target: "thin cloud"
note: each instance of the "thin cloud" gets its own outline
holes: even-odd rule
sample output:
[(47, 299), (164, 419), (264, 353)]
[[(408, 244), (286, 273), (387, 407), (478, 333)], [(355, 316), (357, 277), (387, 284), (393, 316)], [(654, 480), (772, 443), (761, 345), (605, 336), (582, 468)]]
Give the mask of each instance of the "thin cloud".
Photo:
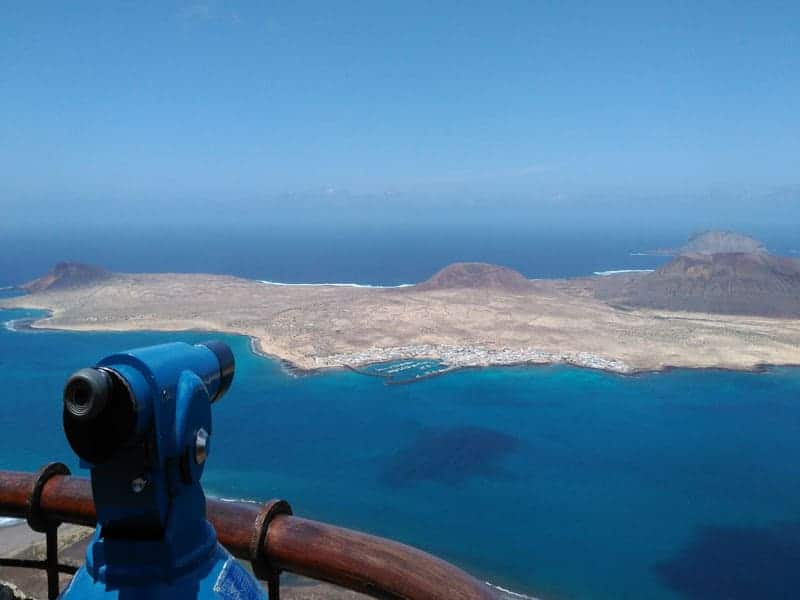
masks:
[(206, 0), (192, 3), (184, 7), (180, 12), (180, 17), (185, 21), (198, 21), (202, 22), (215, 21), (229, 21), (235, 24), (241, 23), (243, 19), (239, 12), (232, 10), (227, 10), (223, 2), (216, 0)]
[(206, 21), (212, 19), (214, 15), (214, 7), (211, 2), (202, 2), (189, 5), (181, 10), (180, 16), (186, 20), (195, 20)]
[(522, 167), (513, 167), (490, 170), (474, 170), (454, 172), (438, 177), (431, 178), (425, 181), (425, 183), (443, 184), (450, 184), (467, 183), (475, 181), (496, 180), (522, 178), (537, 175), (541, 175), (553, 172), (557, 170), (552, 164), (542, 163), (533, 163)]
[(532, 164), (517, 170), (517, 174), (521, 176), (528, 175), (545, 173), (550, 172), (554, 170), (554, 166), (547, 164)]

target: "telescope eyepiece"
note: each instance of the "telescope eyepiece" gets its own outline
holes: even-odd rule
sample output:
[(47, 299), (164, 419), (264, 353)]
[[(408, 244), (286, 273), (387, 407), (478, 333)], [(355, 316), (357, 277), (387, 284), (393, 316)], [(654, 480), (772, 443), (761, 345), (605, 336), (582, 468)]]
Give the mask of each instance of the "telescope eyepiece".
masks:
[(63, 423), (65, 434), (70, 445), (80, 458), (96, 465), (106, 462), (119, 450), (127, 445), (134, 437), (137, 420), (137, 407), (135, 399), (124, 378), (115, 371), (103, 367), (98, 368), (85, 368), (76, 372), (68, 379), (64, 389), (63, 400)]
[(84, 368), (73, 374), (68, 380), (65, 386), (63, 396), (65, 409), (75, 420), (86, 422), (93, 420), (103, 411), (112, 393), (112, 384), (109, 374), (102, 370), (93, 368)]

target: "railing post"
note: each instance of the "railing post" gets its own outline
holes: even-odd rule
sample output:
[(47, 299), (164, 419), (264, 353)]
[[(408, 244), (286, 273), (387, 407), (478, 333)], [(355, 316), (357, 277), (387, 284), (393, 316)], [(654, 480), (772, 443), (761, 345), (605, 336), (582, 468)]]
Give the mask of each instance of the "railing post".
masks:
[(57, 475), (71, 475), (68, 467), (62, 463), (49, 463), (40, 469), (35, 478), (27, 502), (26, 520), (30, 528), (37, 532), (46, 533), (46, 554), (45, 565), (47, 576), (49, 600), (56, 600), (59, 594), (58, 538), (57, 531), (60, 523), (46, 517), (41, 508), (41, 497), (43, 488), (49, 479)]
[(59, 524), (48, 524), (46, 535), (46, 567), (48, 590), (48, 600), (57, 600), (59, 593), (59, 575), (58, 552), (58, 538), (57, 533)]
[(270, 564), (264, 554), (264, 544), (270, 523), (276, 515), (292, 515), (292, 508), (286, 500), (272, 500), (262, 505), (254, 524), (253, 533), (250, 543), (250, 560), (255, 575), (260, 579), (267, 581), (269, 600), (280, 600), (280, 571)]
[(269, 600), (280, 600), (280, 571), (273, 569), (268, 576), (267, 580), (268, 588), (268, 592)]

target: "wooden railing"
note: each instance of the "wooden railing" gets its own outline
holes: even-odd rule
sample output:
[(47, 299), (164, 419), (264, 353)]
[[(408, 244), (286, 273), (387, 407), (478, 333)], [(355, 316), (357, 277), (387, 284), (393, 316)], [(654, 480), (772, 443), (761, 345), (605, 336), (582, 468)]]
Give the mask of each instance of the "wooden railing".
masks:
[[(487, 600), (495, 597), (490, 588), (449, 563), (414, 548), (381, 538), (293, 516), (284, 501), (272, 501), (262, 505), (243, 502), (231, 502), (208, 499), (207, 517), (216, 530), (219, 541), (237, 558), (252, 562), (256, 576), (267, 581), (271, 600), (279, 599), (280, 572), (289, 572), (327, 582), (378, 598), (418, 600)], [(44, 469), (37, 474), (0, 471), (0, 516), (23, 518), (35, 529), (47, 533), (48, 549), (45, 561), (26, 561), (15, 559), (0, 559), (0, 565), (36, 567), (47, 570), (50, 594), (58, 594), (58, 572), (74, 572), (73, 568), (58, 564), (56, 530), (60, 522), (92, 526), (96, 523), (95, 508), (88, 479), (52, 473)]]

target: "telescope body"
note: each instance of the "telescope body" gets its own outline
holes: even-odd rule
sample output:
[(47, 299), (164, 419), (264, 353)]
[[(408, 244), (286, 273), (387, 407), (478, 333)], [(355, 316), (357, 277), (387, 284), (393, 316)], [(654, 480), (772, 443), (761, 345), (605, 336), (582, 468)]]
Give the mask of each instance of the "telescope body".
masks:
[(173, 343), (137, 349), (108, 356), (91, 368), (78, 371), (68, 380), (64, 392), (64, 428), (68, 441), (81, 460), (81, 466), (90, 469), (98, 525), (86, 552), (86, 561), (62, 595), (64, 599), (91, 598), (265, 598), (261, 585), (217, 542), (216, 533), (206, 518), (206, 501), (200, 482), (212, 439), (211, 404), (225, 394), (233, 379), (234, 359), (228, 346), (218, 341), (195, 345)]

